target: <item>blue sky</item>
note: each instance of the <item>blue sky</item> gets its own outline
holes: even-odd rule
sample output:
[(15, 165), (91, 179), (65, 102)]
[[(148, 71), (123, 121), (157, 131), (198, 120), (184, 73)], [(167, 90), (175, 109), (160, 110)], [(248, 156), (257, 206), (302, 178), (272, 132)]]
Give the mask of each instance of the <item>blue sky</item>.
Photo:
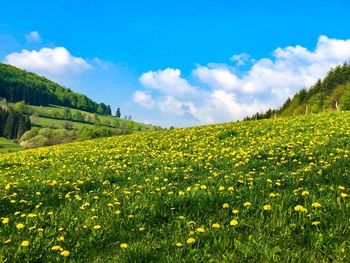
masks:
[[(325, 74), (329, 67), (350, 59), (349, 46), (350, 31), (348, 26), (349, 2), (341, 0), (329, 1), (210, 1), (206, 0), (196, 1), (87, 1), (16, 1), (0, 1), (0, 60), (39, 73), (88, 96), (95, 100), (109, 103), (114, 109), (119, 105), (123, 113), (132, 115), (136, 120), (168, 126), (186, 126), (235, 120), (250, 114), (254, 111), (279, 106), (287, 97)], [(64, 61), (57, 60), (57, 56), (65, 57)]]

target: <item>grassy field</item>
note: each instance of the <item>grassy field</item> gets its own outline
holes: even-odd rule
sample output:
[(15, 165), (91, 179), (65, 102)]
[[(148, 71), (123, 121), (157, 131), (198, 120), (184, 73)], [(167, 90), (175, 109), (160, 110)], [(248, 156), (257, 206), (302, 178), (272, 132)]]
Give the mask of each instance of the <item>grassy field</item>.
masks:
[(86, 262), (335, 262), (350, 261), (350, 179), (350, 112), (336, 113), (233, 123), (126, 135), (0, 155), (0, 262), (53, 262), (57, 261)]
[[(123, 123), (127, 124), (134, 123), (135, 129), (139, 128), (140, 131), (146, 131), (153, 130), (153, 126), (151, 125), (126, 120), (112, 116), (97, 114), (97, 115), (100, 120), (103, 124), (105, 121), (109, 121), (112, 126), (116, 120), (120, 122), (120, 126)], [(61, 120), (49, 118), (41, 117), (36, 117), (32, 116), (31, 119), (33, 124), (35, 125), (53, 128), (62, 128), (62, 123), (67, 120)], [(30, 105), (30, 108), (40, 113), (45, 114), (45, 113), (53, 115), (55, 112), (63, 115), (64, 107), (54, 105), (44, 106), (38, 106)], [(92, 127), (95, 125), (91, 123), (73, 121), (72, 123), (75, 128), (88, 127)], [(77, 112), (81, 113), (92, 118), (94, 114), (85, 111), (74, 109), (70, 109), (72, 116)]]
[(11, 152), (18, 151), (22, 149), (17, 143), (11, 141), (6, 139), (7, 138), (0, 137), (0, 153)]
[[(31, 122), (33, 126), (44, 127), (50, 128), (59, 129), (63, 127), (63, 123), (66, 123), (67, 121), (68, 120), (63, 120), (50, 118), (35, 116), (31, 115), (33, 116), (30, 116)], [(73, 128), (78, 129), (85, 127), (90, 127), (92, 128), (96, 126), (94, 124), (71, 121), (69, 122), (72, 124)]]

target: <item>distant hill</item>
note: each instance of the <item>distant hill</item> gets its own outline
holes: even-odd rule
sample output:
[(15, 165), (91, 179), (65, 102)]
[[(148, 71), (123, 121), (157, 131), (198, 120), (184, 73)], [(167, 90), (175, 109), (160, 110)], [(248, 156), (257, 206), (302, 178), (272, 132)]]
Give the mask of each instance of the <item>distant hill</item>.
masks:
[(51, 104), (73, 108), (95, 113), (111, 115), (111, 110), (110, 106), (103, 103), (96, 103), (83, 94), (76, 93), (67, 88), (63, 87), (56, 83), (36, 74), (22, 70), (10, 65), (0, 63), (0, 98), (4, 98), (10, 102), (16, 102), (24, 100), (27, 103), (33, 105), (47, 105)]
[(308, 89), (303, 89), (296, 94), (292, 98), (288, 98), (284, 104), (278, 109), (270, 109), (264, 113), (257, 113), (251, 117), (245, 119), (259, 119), (270, 118), (276, 116), (288, 116), (312, 113), (316, 113), (341, 110), (350, 110), (350, 63), (345, 63), (343, 64), (331, 69), (323, 80), (318, 80), (313, 86)]

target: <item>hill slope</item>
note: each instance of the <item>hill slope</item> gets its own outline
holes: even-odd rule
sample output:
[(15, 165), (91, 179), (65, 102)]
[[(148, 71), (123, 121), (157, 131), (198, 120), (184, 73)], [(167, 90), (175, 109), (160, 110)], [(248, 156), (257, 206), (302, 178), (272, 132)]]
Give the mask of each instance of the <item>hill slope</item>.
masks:
[(0, 98), (5, 98), (10, 102), (16, 102), (24, 100), (26, 103), (34, 105), (46, 105), (51, 104), (70, 107), (90, 112), (94, 112), (107, 114), (111, 114), (111, 107), (102, 103), (98, 104), (87, 97), (87, 96), (73, 92), (69, 89), (63, 87), (58, 84), (36, 74), (22, 70), (10, 65), (0, 63)]
[(264, 113), (258, 113), (248, 119), (262, 119), (277, 116), (290, 116), (302, 114), (325, 112), (343, 110), (350, 110), (350, 64), (345, 63), (330, 70), (327, 75), (323, 80), (318, 80), (313, 86), (308, 89), (303, 89), (291, 98), (287, 99), (283, 106), (278, 109), (271, 109)]
[(11, 262), (28, 260), (46, 262), (61, 260), (65, 257), (76, 262), (112, 261), (117, 262), (202, 262), (212, 260), (216, 262), (290, 262), (347, 261), (350, 255), (349, 207), (350, 177), (350, 112), (336, 113), (242, 122), (119, 136), (0, 155), (0, 213), (2, 222), (0, 229), (0, 254), (3, 260)]

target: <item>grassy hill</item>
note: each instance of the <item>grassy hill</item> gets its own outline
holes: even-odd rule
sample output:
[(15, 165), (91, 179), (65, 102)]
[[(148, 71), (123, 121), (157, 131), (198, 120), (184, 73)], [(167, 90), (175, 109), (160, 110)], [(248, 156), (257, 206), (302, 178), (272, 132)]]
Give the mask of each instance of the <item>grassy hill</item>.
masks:
[(5, 139), (7, 138), (0, 137), (0, 153), (14, 152), (17, 151), (21, 150), (21, 149), (20, 145), (10, 140)]
[(45, 262), (61, 261), (84, 262), (242, 262), (347, 262), (350, 256), (350, 233), (349, 228), (350, 208), (350, 143), (350, 111), (324, 114), (241, 122), (118, 136), (0, 155), (0, 244), (0, 256), (3, 261), (14, 262), (28, 261)]
[(101, 103), (99, 104), (93, 101), (86, 96), (72, 91), (56, 83), (34, 73), (19, 69), (13, 66), (1, 63), (0, 64), (0, 98), (5, 98), (10, 102), (16, 102), (24, 100), (27, 103), (33, 105), (43, 105), (45, 106), (51, 104), (69, 107), (87, 111), (95, 113), (96, 112), (100, 113), (111, 114), (110, 106)]
[(285, 103), (279, 109), (271, 109), (264, 113), (258, 113), (246, 119), (260, 119), (269, 118), (277, 116), (291, 116), (303, 114), (338, 111), (343, 110), (350, 110), (350, 64), (345, 63), (330, 70), (327, 75), (323, 80), (318, 80), (313, 86), (308, 89), (303, 89), (292, 97), (287, 99)]

